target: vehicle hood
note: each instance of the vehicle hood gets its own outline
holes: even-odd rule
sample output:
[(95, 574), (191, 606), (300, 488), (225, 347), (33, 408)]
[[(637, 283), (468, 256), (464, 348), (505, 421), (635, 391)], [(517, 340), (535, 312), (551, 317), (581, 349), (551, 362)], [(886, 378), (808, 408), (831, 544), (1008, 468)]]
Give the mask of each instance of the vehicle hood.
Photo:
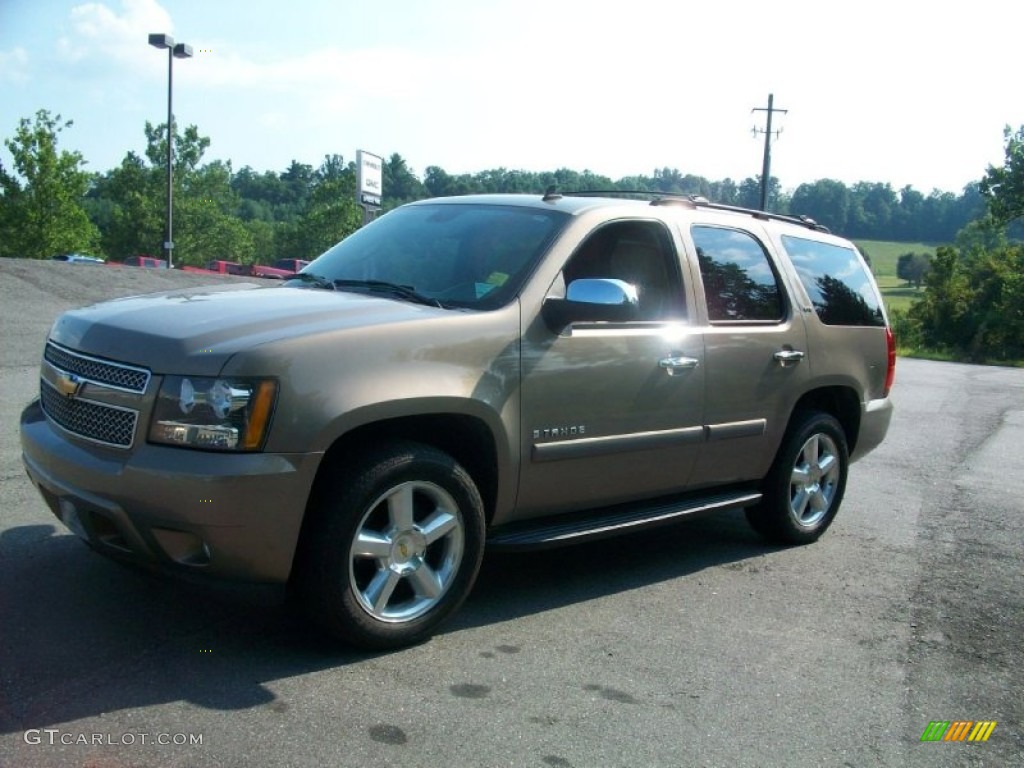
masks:
[(451, 311), (386, 298), (312, 288), (263, 287), (244, 284), (175, 291), (118, 299), (67, 312), (52, 325), (50, 340), (87, 354), (146, 367), (156, 374), (216, 375), (234, 353), (270, 342), (324, 332), (407, 322), (445, 314)]

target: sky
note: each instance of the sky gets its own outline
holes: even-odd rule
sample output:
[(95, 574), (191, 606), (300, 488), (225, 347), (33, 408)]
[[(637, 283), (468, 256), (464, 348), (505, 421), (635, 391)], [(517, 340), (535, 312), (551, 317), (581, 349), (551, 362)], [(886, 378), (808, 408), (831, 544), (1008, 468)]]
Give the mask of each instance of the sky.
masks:
[[(386, 157), (398, 152), (419, 177), (433, 164), (454, 175), (498, 168), (544, 171), (566, 168), (620, 178), (670, 168), (716, 180), (739, 180), (762, 173), (764, 112), (770, 92), (783, 113), (774, 116), (771, 172), (787, 191), (821, 178), (955, 192), (1004, 162), (1003, 128), (1024, 126), (1024, 102), (1018, 34), (1024, 21), (1024, 3), (1010, 1), (805, 0), (604, 0), (274, 0), (0, 0), (0, 138), (12, 138), (20, 120), (45, 109), (75, 123), (60, 135), (60, 148), (79, 151), (97, 173), (116, 167), (128, 151), (144, 153), (144, 123), (166, 121), (168, 54), (147, 45), (148, 33), (163, 32), (193, 47), (194, 57), (174, 62), (174, 112), (179, 126), (194, 125), (213, 142), (203, 160), (230, 160), (234, 169), (283, 172), (294, 160), (317, 167), (328, 153), (354, 160), (358, 149)], [(11, 153), (3, 146), (0, 161), (11, 169)]]

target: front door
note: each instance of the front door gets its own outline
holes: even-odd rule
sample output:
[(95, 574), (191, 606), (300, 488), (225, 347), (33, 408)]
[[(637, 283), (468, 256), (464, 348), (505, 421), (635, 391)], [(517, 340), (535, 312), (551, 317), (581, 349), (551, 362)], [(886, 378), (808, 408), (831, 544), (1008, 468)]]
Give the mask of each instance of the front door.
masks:
[(644, 496), (655, 496), (685, 489), (703, 440), (704, 358), (702, 331), (692, 323), (673, 238), (661, 223), (649, 221), (618, 221), (601, 227), (584, 240), (564, 268), (557, 292), (579, 278), (614, 278), (635, 285), (639, 296), (638, 318), (628, 323), (576, 323), (560, 335), (538, 322), (524, 331), (522, 408), (523, 434), (519, 511), (525, 515), (595, 507)]

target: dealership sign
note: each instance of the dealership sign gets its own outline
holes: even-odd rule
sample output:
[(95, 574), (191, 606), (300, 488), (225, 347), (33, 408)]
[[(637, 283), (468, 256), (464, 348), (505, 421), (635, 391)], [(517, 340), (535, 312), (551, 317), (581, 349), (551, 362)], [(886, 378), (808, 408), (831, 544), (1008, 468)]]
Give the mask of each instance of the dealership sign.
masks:
[(382, 206), (382, 158), (362, 150), (357, 150), (357, 198), (360, 205), (378, 208)]

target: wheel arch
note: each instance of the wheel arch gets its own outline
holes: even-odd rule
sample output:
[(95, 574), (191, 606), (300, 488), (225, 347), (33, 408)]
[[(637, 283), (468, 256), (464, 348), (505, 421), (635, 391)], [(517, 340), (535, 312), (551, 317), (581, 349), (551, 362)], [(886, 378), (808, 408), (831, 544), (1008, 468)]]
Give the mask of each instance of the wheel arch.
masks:
[(363, 424), (338, 437), (325, 453), (317, 474), (342, 465), (370, 445), (403, 440), (431, 446), (450, 455), (470, 473), (484, 503), (486, 518), (490, 520), (496, 506), (499, 487), (499, 467), (498, 444), (492, 429), (482, 420), (472, 415), (453, 413), (431, 413), (396, 417)]
[(834, 417), (841, 424), (846, 439), (849, 453), (853, 453), (860, 430), (861, 414), (860, 400), (855, 390), (847, 386), (836, 385), (817, 388), (804, 393), (795, 403), (790, 420), (790, 424), (795, 423), (797, 414), (810, 411), (822, 411)]
[(314, 526), (313, 512), (317, 507), (316, 501), (326, 479), (334, 473), (342, 471), (372, 446), (401, 441), (420, 443), (441, 450), (453, 457), (469, 473), (477, 487), (484, 505), (485, 519), (489, 524), (497, 507), (500, 492), (499, 445), (491, 428), (481, 418), (465, 414), (445, 412), (393, 417), (361, 424), (338, 436), (328, 448), (319, 464), (302, 523), (297, 551), (292, 567), (293, 574), (302, 555), (309, 532)]

